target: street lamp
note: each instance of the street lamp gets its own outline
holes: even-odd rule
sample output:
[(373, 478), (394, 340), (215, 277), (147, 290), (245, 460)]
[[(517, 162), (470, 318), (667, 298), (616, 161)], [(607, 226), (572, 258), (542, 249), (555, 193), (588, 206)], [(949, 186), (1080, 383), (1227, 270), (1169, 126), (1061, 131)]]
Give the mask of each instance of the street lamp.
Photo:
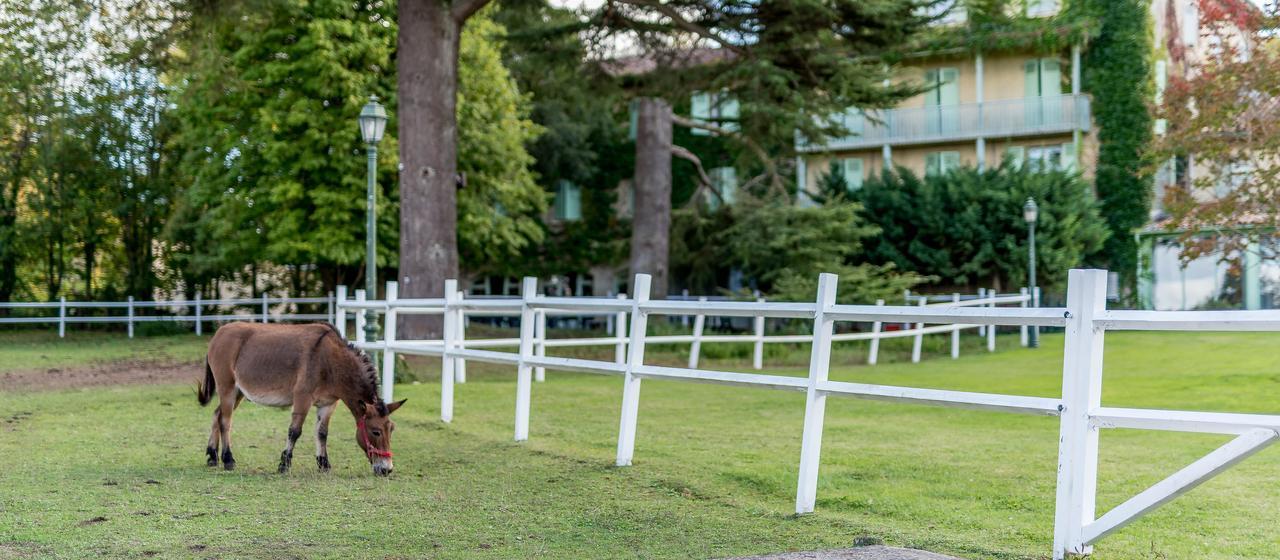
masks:
[[(1036, 278), (1036, 256), (1035, 229), (1038, 218), (1038, 207), (1034, 199), (1029, 197), (1023, 207), (1023, 217), (1028, 226), (1028, 238), (1029, 256), (1028, 269), (1029, 289), (1033, 307), (1038, 307), (1039, 302), (1037, 297)], [(1032, 348), (1038, 348), (1038, 326), (1033, 326), (1030, 331), (1028, 344)]]
[[(358, 119), (361, 135), (366, 145), (367, 157), (367, 208), (366, 253), (366, 290), (370, 298), (376, 299), (377, 290), (376, 283), (376, 180), (377, 146), (384, 134), (388, 117), (384, 106), (379, 103), (375, 95), (371, 95), (368, 103), (364, 105)], [(377, 327), (372, 309), (365, 309), (365, 324), (366, 340), (372, 342), (376, 339)]]

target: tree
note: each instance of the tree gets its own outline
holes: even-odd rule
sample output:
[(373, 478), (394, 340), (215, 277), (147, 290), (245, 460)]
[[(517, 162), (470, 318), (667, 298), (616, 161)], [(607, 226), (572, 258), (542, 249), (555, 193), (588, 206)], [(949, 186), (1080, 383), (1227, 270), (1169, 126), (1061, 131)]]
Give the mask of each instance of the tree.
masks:
[(1143, 158), (1151, 137), (1152, 121), (1148, 105), (1152, 93), (1150, 56), (1149, 3), (1144, 0), (1085, 0), (1086, 8), (1100, 23), (1100, 29), (1086, 51), (1083, 62), (1083, 88), (1092, 95), (1094, 116), (1098, 126), (1099, 149), (1095, 182), (1095, 190), (1111, 234), (1107, 239), (1103, 256), (1111, 269), (1120, 273), (1124, 286), (1131, 287), (1135, 281), (1137, 250), (1133, 234), (1148, 220), (1151, 197), (1151, 182)]
[(878, 226), (879, 234), (867, 238), (865, 258), (872, 263), (895, 264), (898, 269), (931, 276), (943, 286), (972, 288), (981, 287), (1010, 288), (1026, 281), (1027, 229), (1020, 209), (1027, 198), (1036, 198), (1041, 209), (1037, 227), (1037, 262), (1042, 286), (1051, 287), (1065, 282), (1067, 270), (1084, 262), (1102, 248), (1109, 231), (1099, 213), (1099, 202), (1089, 194), (1089, 185), (1073, 172), (1020, 170), (1007, 160), (1002, 166), (979, 171), (970, 167), (920, 179), (904, 167), (869, 179), (851, 197), (863, 207), (862, 215), (868, 225)]
[[(902, 0), (804, 2), (791, 0), (757, 2), (610, 0), (590, 17), (600, 42), (594, 50), (610, 74), (622, 77), (637, 103), (637, 146), (635, 181), (636, 213), (633, 221), (631, 271), (654, 273), (654, 291), (665, 295), (669, 203), (641, 202), (671, 199), (670, 153), (686, 157), (690, 152), (667, 142), (672, 124), (701, 128), (739, 145), (764, 172), (745, 183), (789, 200), (788, 179), (780, 161), (788, 161), (797, 132), (816, 141), (845, 132), (837, 119), (828, 118), (854, 107), (885, 108), (921, 91), (916, 84), (890, 80), (895, 59), (910, 43), (909, 39), (931, 21), (928, 9), (943, 2)], [(733, 114), (725, 108), (736, 105), (738, 116), (709, 123), (669, 115), (673, 100), (684, 99), (695, 92), (713, 93), (712, 112)], [(623, 35), (644, 54), (630, 59), (613, 60), (603, 42)]]
[[(399, 176), (401, 197), (400, 228), (401, 249), (399, 267), (402, 294), (406, 297), (442, 297), (445, 279), (459, 277), (457, 191), (461, 178), (458, 172), (457, 106), (459, 49), (462, 26), (491, 0), (400, 0), (398, 5), (397, 86), (400, 113), (397, 118), (401, 168)], [(405, 322), (404, 335), (410, 338), (437, 338), (443, 323), (439, 317), (428, 320)]]
[(1200, 0), (1201, 25), (1212, 48), (1194, 54), (1175, 49), (1169, 54), (1174, 65), (1156, 115), (1166, 124), (1165, 133), (1157, 138), (1150, 151), (1150, 159), (1178, 179), (1165, 187), (1164, 210), (1169, 214), (1164, 226), (1182, 234), (1183, 258), (1188, 261), (1208, 254), (1231, 260), (1250, 250), (1275, 256), (1276, 244), (1258, 242), (1273, 235), (1280, 221), (1280, 124), (1275, 118), (1280, 106), (1280, 45), (1273, 39), (1277, 13), (1274, 5), (1265, 11), (1243, 0)]
[(819, 273), (830, 272), (839, 274), (842, 283), (839, 298), (842, 303), (870, 303), (878, 299), (898, 294), (930, 279), (919, 274), (899, 272), (893, 263), (875, 265), (863, 262), (866, 243), (879, 234), (879, 228), (860, 217), (861, 205), (843, 199), (826, 205), (803, 207), (777, 200), (746, 197), (734, 205), (707, 212), (694, 208), (683, 209), (675, 213), (672, 257), (678, 269), (695, 271), (705, 282), (700, 287), (705, 290), (722, 284), (708, 277), (718, 274), (718, 270), (698, 269), (707, 266), (740, 270), (758, 290), (775, 298), (797, 301), (812, 300)]

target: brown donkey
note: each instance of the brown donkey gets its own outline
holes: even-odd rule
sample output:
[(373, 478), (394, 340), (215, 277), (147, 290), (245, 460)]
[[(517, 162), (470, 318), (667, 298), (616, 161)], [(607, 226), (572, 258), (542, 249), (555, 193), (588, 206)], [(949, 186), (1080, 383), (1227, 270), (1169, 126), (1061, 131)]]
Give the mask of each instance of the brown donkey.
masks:
[(338, 402), (344, 403), (356, 420), (356, 441), (365, 453), (376, 475), (389, 475), (393, 468), (390, 438), (395, 425), (388, 417), (406, 401), (384, 404), (378, 395), (377, 373), (368, 356), (344, 340), (332, 325), (324, 324), (263, 324), (236, 322), (220, 327), (208, 346), (205, 381), (198, 389), (197, 398), (202, 407), (211, 400), (216, 388), (218, 399), (206, 453), (208, 466), (217, 466), (219, 441), (222, 447), (221, 459), (225, 469), (230, 470), (235, 466), (230, 437), (232, 414), (243, 397), (262, 405), (293, 408), (288, 437), (279, 465), (279, 473), (287, 472), (291, 465), (292, 453), (309, 409), (316, 406), (316, 461), (321, 471), (330, 469), (327, 453), (328, 424)]

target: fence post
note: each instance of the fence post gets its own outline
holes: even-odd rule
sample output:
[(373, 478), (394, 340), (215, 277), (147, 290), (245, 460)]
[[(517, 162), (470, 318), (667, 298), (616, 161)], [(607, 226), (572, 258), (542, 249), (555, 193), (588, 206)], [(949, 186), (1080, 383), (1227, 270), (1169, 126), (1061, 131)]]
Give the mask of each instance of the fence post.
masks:
[(197, 292), (196, 297), (194, 313), (195, 315), (195, 333), (198, 337), (202, 335), (202, 323), (203, 303), (201, 294)]
[[(987, 341), (987, 348), (988, 352), (995, 352), (996, 343), (997, 325), (989, 325), (986, 331)], [(987, 307), (993, 309), (997, 306), (995, 300), (998, 296), (998, 292), (993, 288), (987, 291), (987, 293), (991, 300)]]
[[(619, 311), (614, 319), (615, 333), (617, 340), (615, 348), (615, 362), (621, 364), (626, 363), (627, 339), (626, 323), (627, 313), (624, 311)], [(626, 293), (618, 293), (617, 299), (622, 300), (627, 298)]]
[(820, 387), (827, 382), (834, 321), (825, 317), (826, 309), (835, 304), (838, 275), (825, 273), (819, 276), (806, 398), (806, 403), (796, 500), (796, 514), (812, 513), (815, 505), (825, 409), (826, 394)]
[(383, 316), (384, 349), (382, 356), (383, 361), (382, 382), (382, 398), (384, 402), (391, 402), (393, 398), (393, 387), (395, 376), (395, 359), (396, 353), (391, 349), (391, 345), (396, 341), (397, 331), (396, 327), (398, 313), (395, 307), (395, 302), (398, 298), (398, 283), (394, 281), (386, 281), (385, 293), (386, 310)]
[[(689, 328), (689, 315), (681, 315), (681, 321), (682, 327)], [(687, 301), (689, 300), (689, 289), (682, 289), (682, 300)]]
[[(366, 342), (366, 338), (365, 319), (367, 315), (364, 309), (357, 309), (355, 313), (355, 320), (356, 338), (358, 343), (362, 343)], [(366, 291), (363, 289), (356, 289), (356, 303), (363, 304), (366, 300)]]
[(635, 369), (643, 365), (647, 324), (647, 313), (641, 310), (641, 305), (648, 301), (650, 297), (651, 276), (647, 274), (637, 274), (634, 279), (630, 331), (630, 342), (626, 366), (624, 374), (623, 393), (616, 462), (616, 466), (627, 466), (631, 465), (634, 452), (641, 379), (634, 374)]
[(60, 296), (59, 317), (59, 338), (65, 338), (65, 332), (67, 311), (66, 298), (65, 296)]
[(268, 295), (265, 291), (262, 293), (261, 314), (261, 323), (268, 323)]
[(326, 305), (326, 315), (330, 324), (333, 324), (335, 316), (334, 313), (334, 293), (331, 289), (327, 294)]
[(337, 329), (339, 334), (346, 339), (346, 311), (344, 306), (347, 302), (347, 287), (344, 285), (338, 285), (336, 288), (335, 303), (335, 320), (334, 324)]
[(529, 304), (536, 297), (538, 286), (537, 277), (524, 277), (522, 285), (522, 298), (519, 351), (519, 360), (517, 370), (516, 412), (515, 417), (515, 441), (524, 441), (528, 439), (528, 430), (531, 395), (531, 368), (525, 361), (533, 355), (533, 344), (535, 332), (536, 312)]
[[(538, 310), (535, 315), (535, 336), (537, 343), (535, 344), (534, 355), (540, 358), (546, 356), (546, 341), (547, 317), (546, 310)], [(545, 367), (537, 366), (534, 371), (534, 377), (537, 382), (541, 382), (545, 381)]]
[[(761, 315), (754, 318), (754, 333), (753, 364), (753, 369), (760, 370), (763, 366), (764, 340), (765, 330), (765, 317)], [(757, 298), (757, 303), (765, 303), (765, 298)]]
[[(985, 288), (979, 287), (977, 290), (977, 298), (980, 302), (987, 298), (987, 293)], [(986, 325), (979, 325), (978, 332), (979, 336), (985, 336), (988, 328)], [(980, 303), (979, 307), (984, 307), (987, 305)]]
[[(1020, 328), (1020, 344), (1023, 348), (1028, 346), (1028, 326), (1022, 325)], [(1020, 294), (1023, 298), (1020, 305), (1023, 309), (1029, 306), (1027, 295), (1028, 297), (1029, 291), (1025, 286), (1020, 289)]]
[(459, 293), (456, 289), (456, 279), (446, 279), (444, 293), (445, 299), (443, 313), (442, 365), (441, 376), (441, 420), (446, 423), (451, 422), (453, 416), (455, 372), (457, 361), (450, 353), (455, 350), (458, 338), (457, 333), (460, 326), (455, 308), (459, 302)]
[(1097, 472), (1098, 428), (1090, 425), (1091, 411), (1100, 405), (1103, 359), (1104, 331), (1094, 326), (1094, 319), (1105, 310), (1107, 273), (1103, 270), (1074, 270), (1069, 271), (1063, 371), (1063, 389), (1060, 422), (1060, 440), (1055, 515), (1054, 546), (1053, 559), (1060, 560), (1067, 554), (1089, 554), (1092, 547), (1084, 545), (1083, 528), (1095, 520), (1095, 499)]
[(134, 338), (134, 318), (135, 314), (134, 305), (134, 297), (129, 295), (127, 300), (128, 314), (128, 338)]
[[(692, 336), (693, 339), (691, 345), (689, 361), (689, 369), (697, 369), (700, 356), (700, 351), (706, 316), (700, 312), (695, 317)], [(707, 297), (703, 296), (698, 298), (699, 304), (707, 302)]]
[[(916, 324), (917, 333), (914, 338), (912, 352), (912, 362), (917, 363), (920, 361), (922, 348), (924, 323), (922, 322)], [(924, 307), (927, 303), (929, 297), (925, 296), (919, 299), (919, 306)]]
[[(960, 355), (960, 325), (953, 325), (953, 329), (951, 335), (951, 355), (952, 359), (958, 359)], [(955, 307), (959, 307), (961, 297), (959, 293), (953, 293), (952, 301)]]
[[(465, 339), (465, 330), (467, 323), (464, 309), (459, 308), (454, 311), (455, 317), (455, 337), (454, 335), (455, 346), (461, 348)], [(454, 359), (454, 378), (456, 383), (466, 383), (466, 369), (467, 363), (465, 359), (461, 358)], [(456, 295), (456, 301), (460, 302), (464, 299), (465, 295), (462, 291), (458, 291)]]
[[(873, 322), (872, 336), (870, 343), (870, 347), (868, 361), (868, 365), (876, 365), (878, 358), (878, 353), (880, 342), (880, 335), (882, 327), (882, 321), (877, 320)], [(883, 299), (879, 299), (875, 302), (877, 306), (883, 306), (885, 303)]]

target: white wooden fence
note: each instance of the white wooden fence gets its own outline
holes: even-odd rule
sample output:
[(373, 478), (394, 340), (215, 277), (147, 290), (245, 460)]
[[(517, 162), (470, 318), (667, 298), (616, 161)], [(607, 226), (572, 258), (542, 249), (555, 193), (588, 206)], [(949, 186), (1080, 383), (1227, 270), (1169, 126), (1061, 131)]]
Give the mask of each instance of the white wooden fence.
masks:
[[(135, 324), (153, 322), (189, 322), (193, 324), (195, 334), (202, 334), (204, 322), (249, 321), (334, 321), (334, 296), (322, 297), (271, 297), (264, 293), (260, 298), (253, 298), (204, 300), (199, 296), (192, 300), (150, 301), (135, 301), (131, 295), (126, 302), (83, 302), (67, 301), (65, 297), (56, 302), (0, 302), (0, 309), (34, 309), (57, 310), (57, 317), (0, 317), (0, 324), (58, 324), (59, 337), (65, 337), (68, 324), (108, 323), (127, 324), (128, 336), (133, 338)], [(326, 304), (326, 312), (322, 314), (288, 313), (288, 306), (301, 304)], [(259, 308), (257, 313), (206, 313), (206, 307), (233, 306)], [(112, 309), (123, 310), (124, 315), (78, 316), (73, 314), (75, 309)], [(184, 314), (172, 315), (137, 315), (138, 309), (152, 309), (181, 310)], [(285, 309), (280, 312), (273, 312), (271, 306), (284, 305)]]
[[(386, 301), (368, 301), (359, 293), (355, 302), (339, 297), (339, 320), (350, 310), (374, 309), (383, 311), (386, 340), (375, 343), (359, 340), (363, 348), (383, 351), (384, 375), (392, 375), (395, 353), (442, 357), (441, 419), (453, 420), (455, 367), (467, 360), (516, 366), (517, 382), (514, 437), (518, 442), (529, 438), (530, 398), (535, 371), (542, 368), (618, 376), (623, 379), (621, 414), (615, 462), (621, 467), (632, 464), (642, 380), (665, 379), (803, 392), (806, 398), (796, 498), (796, 513), (811, 513), (815, 506), (826, 398), (833, 396), (1058, 417), (1060, 430), (1052, 558), (1091, 553), (1092, 544), (1277, 440), (1280, 415), (1229, 413), (1102, 407), (1103, 343), (1107, 330), (1280, 331), (1280, 311), (1153, 312), (1106, 309), (1106, 271), (1071, 270), (1066, 307), (921, 306), (845, 305), (836, 303), (837, 276), (821, 274), (815, 303), (649, 300), (650, 277), (636, 275), (635, 297), (615, 299), (538, 296), (536, 278), (525, 278), (520, 301), (463, 299), (453, 280), (446, 283), (446, 299), (398, 299), (395, 284), (388, 286)], [(1065, 328), (1062, 396), (1049, 398), (830, 381), (828, 375), (835, 322), (901, 323)], [(645, 365), (646, 344), (663, 338), (646, 334), (648, 317), (655, 315), (679, 315), (803, 319), (813, 320), (812, 333), (801, 338), (812, 343), (807, 377)], [(1229, 434), (1236, 438), (1099, 517), (1095, 511), (1099, 433), (1103, 427)], [(611, 361), (546, 356), (540, 348), (554, 344), (537, 325), (547, 313), (629, 314), (629, 336), (606, 339), (626, 351), (625, 359)], [(521, 318), (517, 352), (482, 350), (483, 341), (466, 341), (461, 332), (463, 312), (518, 314)], [(444, 340), (399, 340), (396, 336), (396, 317), (412, 313), (445, 315)], [(382, 387), (388, 401), (393, 390), (388, 378)]]

